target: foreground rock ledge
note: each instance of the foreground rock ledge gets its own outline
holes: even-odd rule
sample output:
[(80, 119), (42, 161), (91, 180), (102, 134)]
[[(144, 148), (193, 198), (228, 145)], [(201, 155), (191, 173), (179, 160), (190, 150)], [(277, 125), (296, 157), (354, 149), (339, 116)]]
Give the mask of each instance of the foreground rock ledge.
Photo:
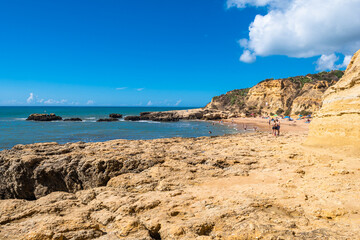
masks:
[(19, 145), (10, 150), (0, 151), (0, 186), (2, 198), (25, 198), (37, 200), (11, 199), (0, 200), (0, 239), (256, 239), (356, 239), (360, 234), (360, 207), (356, 200), (359, 196), (359, 180), (358, 158), (319, 149), (309, 149), (301, 146), (307, 136), (300, 134), (287, 134), (276, 139), (265, 133), (182, 139), (178, 138), (140, 141), (117, 140), (100, 143), (77, 143), (61, 145), (50, 143)]

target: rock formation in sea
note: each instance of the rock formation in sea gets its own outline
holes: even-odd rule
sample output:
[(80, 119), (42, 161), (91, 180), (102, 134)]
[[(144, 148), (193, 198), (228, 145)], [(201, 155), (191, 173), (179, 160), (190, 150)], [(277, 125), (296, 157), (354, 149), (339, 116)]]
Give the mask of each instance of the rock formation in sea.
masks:
[(98, 119), (97, 122), (112, 122), (119, 121), (118, 118), (100, 118), (102, 119)]
[(62, 120), (64, 121), (82, 121), (82, 119), (80, 118), (69, 118), (67, 119)]
[(121, 114), (116, 113), (113, 113), (109, 114), (109, 117), (112, 118), (122, 118), (123, 115)]
[(126, 116), (124, 119), (128, 121), (132, 121), (147, 120), (165, 122), (175, 122), (181, 120), (214, 120), (225, 119), (231, 117), (235, 117), (238, 115), (233, 114), (229, 111), (222, 111), (210, 109), (200, 108), (199, 109), (177, 110), (161, 112), (146, 112), (140, 113), (140, 116)]
[(352, 146), (359, 150), (360, 150), (360, 49), (352, 58), (347, 68), (343, 77), (334, 85), (327, 89), (324, 95), (323, 104), (319, 112), (317, 112), (315, 117), (310, 126), (308, 144), (315, 145)]
[(34, 113), (36, 114), (32, 114), (25, 120), (40, 121), (55, 121), (62, 120), (62, 117), (58, 116), (53, 113), (49, 114), (38, 114)]

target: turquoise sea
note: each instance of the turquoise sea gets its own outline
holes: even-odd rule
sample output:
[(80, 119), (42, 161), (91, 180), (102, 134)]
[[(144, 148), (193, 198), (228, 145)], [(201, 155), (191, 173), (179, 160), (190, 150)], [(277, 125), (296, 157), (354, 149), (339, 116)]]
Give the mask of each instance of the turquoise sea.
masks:
[[(218, 123), (214, 124), (203, 121), (156, 122), (150, 121), (145, 121), (133, 122), (120, 120), (119, 122), (96, 122), (97, 119), (107, 117), (111, 113), (120, 113), (124, 115), (137, 115), (141, 112), (152, 111), (162, 111), (188, 109), (190, 108), (146, 107), (0, 107), (0, 150), (7, 149), (12, 147), (17, 144), (29, 144), (39, 142), (55, 142), (62, 143), (83, 141), (90, 142), (103, 141), (117, 139), (148, 139), (178, 137), (190, 137), (209, 136), (209, 130), (212, 136), (228, 134), (238, 132), (235, 128)], [(83, 122), (66, 122), (62, 121), (48, 122), (40, 122), (26, 121), (26, 118), (33, 113), (54, 113), (64, 118), (79, 117), (83, 119)]]

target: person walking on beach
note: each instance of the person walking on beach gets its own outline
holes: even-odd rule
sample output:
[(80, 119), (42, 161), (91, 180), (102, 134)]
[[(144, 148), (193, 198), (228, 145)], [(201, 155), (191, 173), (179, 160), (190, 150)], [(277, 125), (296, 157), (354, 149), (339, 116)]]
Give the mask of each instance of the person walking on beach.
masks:
[(280, 123), (279, 119), (276, 119), (276, 124), (277, 136), (281, 135), (280, 134)]
[(277, 128), (276, 121), (273, 121), (272, 124), (272, 133), (275, 137), (276, 135)]

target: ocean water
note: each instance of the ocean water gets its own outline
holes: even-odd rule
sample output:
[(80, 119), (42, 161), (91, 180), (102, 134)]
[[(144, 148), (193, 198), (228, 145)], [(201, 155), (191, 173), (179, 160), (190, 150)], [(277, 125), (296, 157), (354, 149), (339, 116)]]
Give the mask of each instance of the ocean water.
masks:
[[(133, 122), (120, 120), (119, 122), (95, 122), (100, 118), (106, 118), (111, 113), (119, 113), (125, 115), (137, 115), (141, 112), (150, 111), (162, 111), (188, 109), (189, 108), (143, 107), (0, 107), (0, 150), (7, 149), (12, 147), (17, 144), (29, 144), (39, 142), (55, 142), (62, 143), (83, 141), (88, 142), (106, 141), (116, 139), (133, 139), (131, 140), (177, 137), (197, 137), (202, 136), (231, 134), (237, 132), (236, 128), (218, 123), (214, 124), (203, 121), (156, 122), (150, 121), (145, 121)], [(64, 118), (79, 117), (83, 119), (83, 122), (66, 122), (62, 121), (46, 122), (25, 121), (31, 113), (53, 113)], [(213, 134), (208, 134), (210, 130)]]

